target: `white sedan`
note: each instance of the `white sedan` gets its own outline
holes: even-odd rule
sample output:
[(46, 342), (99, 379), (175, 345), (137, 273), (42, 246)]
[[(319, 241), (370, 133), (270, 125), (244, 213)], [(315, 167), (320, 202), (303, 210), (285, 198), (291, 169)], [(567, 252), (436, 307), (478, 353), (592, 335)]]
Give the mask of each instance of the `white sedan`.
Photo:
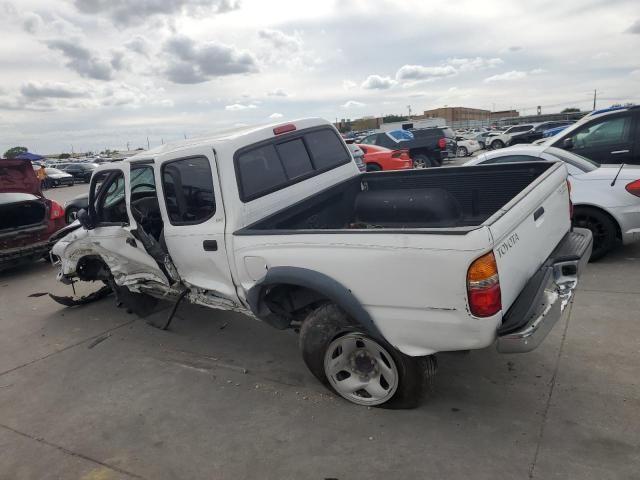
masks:
[(481, 149), (480, 143), (475, 140), (462, 137), (457, 137), (456, 140), (457, 145), (456, 156), (459, 157), (465, 157), (471, 155), (475, 152)]
[(464, 165), (471, 165), (536, 161), (565, 161), (570, 176), (571, 196), (574, 207), (573, 224), (592, 231), (594, 242), (591, 260), (598, 260), (614, 247), (618, 241), (627, 244), (640, 240), (640, 166), (632, 165), (611, 165), (601, 166), (597, 163), (575, 154), (558, 148), (541, 145), (522, 145), (485, 153), (470, 160)]

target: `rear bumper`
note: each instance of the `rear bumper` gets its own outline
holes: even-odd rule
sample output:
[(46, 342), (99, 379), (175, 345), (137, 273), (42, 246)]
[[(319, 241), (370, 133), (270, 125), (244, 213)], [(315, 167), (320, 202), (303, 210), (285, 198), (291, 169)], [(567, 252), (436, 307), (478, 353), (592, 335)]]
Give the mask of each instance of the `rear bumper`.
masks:
[(0, 269), (9, 267), (24, 260), (35, 259), (42, 257), (48, 254), (53, 245), (53, 242), (47, 241), (26, 246), (0, 251)]
[(578, 279), (591, 255), (593, 241), (591, 231), (584, 229), (575, 228), (565, 236), (548, 259), (530, 280), (504, 317), (503, 322), (498, 331), (497, 350), (502, 353), (523, 353), (533, 350), (541, 343), (557, 322), (568, 311), (567, 307), (572, 303)]

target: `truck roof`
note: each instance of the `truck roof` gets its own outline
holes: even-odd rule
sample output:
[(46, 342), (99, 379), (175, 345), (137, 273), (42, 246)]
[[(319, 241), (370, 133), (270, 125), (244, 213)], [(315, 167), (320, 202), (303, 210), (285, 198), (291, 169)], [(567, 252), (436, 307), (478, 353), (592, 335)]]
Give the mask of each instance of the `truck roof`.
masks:
[(294, 124), (297, 130), (330, 124), (327, 120), (312, 117), (293, 120), (289, 121), (250, 126), (240, 127), (221, 131), (217, 133), (192, 138), (167, 144), (142, 152), (122, 161), (125, 162), (132, 162), (151, 159), (163, 154), (175, 152), (183, 149), (200, 146), (210, 146), (215, 149), (216, 145), (224, 144), (228, 146), (235, 143), (236, 149), (271, 138), (275, 137), (274, 129), (279, 126)]

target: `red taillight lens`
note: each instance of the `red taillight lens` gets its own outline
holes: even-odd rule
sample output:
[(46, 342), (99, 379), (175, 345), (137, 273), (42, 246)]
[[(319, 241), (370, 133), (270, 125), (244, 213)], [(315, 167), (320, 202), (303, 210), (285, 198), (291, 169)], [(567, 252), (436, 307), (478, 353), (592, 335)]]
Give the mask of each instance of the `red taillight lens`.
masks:
[(273, 131), (275, 135), (277, 135), (289, 132), (294, 131), (296, 130), (296, 126), (293, 124), (286, 124), (274, 128)]
[(446, 149), (447, 146), (446, 139), (447, 138), (443, 137), (438, 140), (438, 148), (442, 149)]
[(640, 180), (636, 180), (626, 185), (625, 188), (628, 192), (635, 196), (640, 197)]
[(497, 268), (494, 254), (491, 252), (474, 261), (468, 269), (467, 278), (467, 289), (469, 305), (471, 313), (477, 317), (488, 317), (497, 313), (502, 309), (501, 302), (501, 293)]
[(51, 201), (50, 214), (50, 219), (53, 220), (60, 219), (58, 218), (64, 217), (64, 210), (62, 206), (56, 202), (55, 201)]
[(408, 154), (408, 151), (406, 150), (396, 150), (392, 152), (392, 158), (407, 158)]

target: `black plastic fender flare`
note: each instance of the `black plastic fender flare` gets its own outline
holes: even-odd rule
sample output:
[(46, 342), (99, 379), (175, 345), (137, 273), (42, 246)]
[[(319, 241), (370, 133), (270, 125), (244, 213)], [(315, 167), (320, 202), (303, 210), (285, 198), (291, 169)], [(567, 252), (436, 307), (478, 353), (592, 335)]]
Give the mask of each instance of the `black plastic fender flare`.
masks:
[(283, 266), (270, 268), (264, 278), (257, 282), (247, 293), (247, 301), (253, 314), (258, 318), (277, 328), (283, 329), (288, 327), (288, 324), (284, 324), (271, 313), (263, 301), (264, 296), (269, 286), (278, 285), (289, 285), (303, 287), (318, 292), (336, 304), (361, 325), (375, 339), (385, 339), (369, 314), (349, 289), (334, 279), (322, 273), (304, 268)]

